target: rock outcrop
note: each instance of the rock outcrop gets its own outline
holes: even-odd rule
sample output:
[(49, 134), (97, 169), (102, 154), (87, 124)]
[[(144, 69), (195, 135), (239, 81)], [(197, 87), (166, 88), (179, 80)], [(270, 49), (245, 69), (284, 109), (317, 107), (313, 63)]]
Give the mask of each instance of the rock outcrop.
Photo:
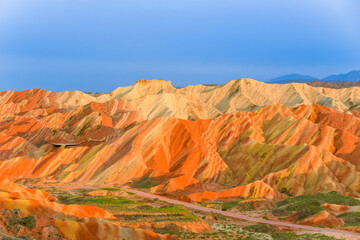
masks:
[(360, 164), (358, 160), (360, 153), (360, 112), (356, 107), (359, 100), (358, 88), (340, 89), (328, 89), (314, 88), (304, 84), (269, 85), (248, 79), (242, 79), (219, 86), (190, 86), (179, 89), (162, 80), (152, 81), (142, 80), (129, 87), (119, 88), (111, 93), (96, 97), (80, 92), (66, 92), (58, 93), (37, 89), (20, 92), (0, 92), (0, 174), (13, 179), (36, 179), (43, 181), (96, 185), (129, 184), (135, 187), (148, 188), (155, 193), (164, 193), (191, 201), (228, 200), (240, 197), (282, 199), (288, 196), (334, 191), (352, 196), (358, 196), (360, 176)]
[(23, 188), (17, 185), (5, 178), (0, 177), (0, 235), (1, 239), (18, 239), (12, 237), (13, 235), (20, 236), (30, 235), (34, 238), (39, 239), (57, 239), (62, 238), (74, 240), (81, 239), (97, 240), (104, 239), (152, 239), (156, 240), (167, 239), (174, 239), (169, 236), (163, 236), (150, 231), (139, 229), (119, 226), (112, 223), (108, 220), (115, 219), (113, 215), (105, 210), (95, 206), (83, 205), (68, 205), (60, 204), (55, 202), (55, 197), (41, 190), (36, 190)]

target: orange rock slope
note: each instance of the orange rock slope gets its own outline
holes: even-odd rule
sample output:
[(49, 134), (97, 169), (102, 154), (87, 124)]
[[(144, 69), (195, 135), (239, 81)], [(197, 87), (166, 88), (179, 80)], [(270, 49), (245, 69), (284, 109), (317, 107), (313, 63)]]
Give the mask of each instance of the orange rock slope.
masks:
[[(25, 189), (15, 184), (4, 177), (0, 177), (0, 209), (2, 210), (0, 214), (0, 238), (13, 239), (9, 236), (16, 235), (31, 235), (37, 238), (46, 239), (59, 239), (59, 237), (67, 239), (87, 239), (91, 240), (110, 239), (152, 239), (156, 240), (165, 239), (173, 239), (168, 236), (162, 236), (152, 232), (138, 229), (117, 226), (106, 220), (116, 219), (112, 214), (98, 207), (86, 205), (68, 205), (60, 204), (55, 202), (56, 198), (50, 194), (41, 190)], [(25, 222), (20, 220), (26, 219)], [(21, 222), (22, 224), (15, 224)]]
[[(334, 191), (353, 196), (358, 196), (360, 165), (359, 160), (360, 152), (360, 112), (357, 108), (357, 89), (324, 89), (294, 84), (286, 87), (298, 92), (306, 101), (291, 100), (282, 87), (270, 100), (270, 93), (260, 91), (259, 87), (264, 88), (269, 86), (252, 80), (238, 80), (217, 87), (201, 86), (190, 86), (183, 89), (173, 88), (170, 83), (159, 81), (154, 82), (142, 81), (130, 87), (118, 89), (111, 93), (95, 97), (79, 92), (56, 93), (38, 89), (21, 92), (0, 92), (0, 174), (12, 179), (29, 178), (68, 183), (95, 185), (131, 184), (135, 187), (151, 188), (152, 192), (169, 194), (193, 201), (203, 201), (217, 199), (228, 200), (240, 197), (261, 197), (281, 199), (290, 193), (295, 195)], [(258, 110), (253, 111), (237, 111), (245, 96)], [(339, 109), (318, 105), (313, 102), (339, 107)], [(200, 90), (202, 101), (195, 99)], [(274, 102), (287, 103), (291, 107)], [(185, 97), (187, 104), (181, 102)], [(266, 94), (268, 100), (263, 102)], [(192, 121), (184, 119), (199, 119)], [(217, 117), (202, 119), (211, 116)]]

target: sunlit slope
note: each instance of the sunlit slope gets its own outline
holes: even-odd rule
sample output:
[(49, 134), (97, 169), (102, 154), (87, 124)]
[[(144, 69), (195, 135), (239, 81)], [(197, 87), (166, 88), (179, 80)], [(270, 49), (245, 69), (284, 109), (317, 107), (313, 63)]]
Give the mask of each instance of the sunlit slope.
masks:
[(119, 87), (109, 94), (91, 95), (77, 91), (69, 92), (52, 92), (39, 89), (35, 89), (19, 92), (8, 91), (0, 93), (0, 114), (27, 114), (31, 111), (44, 115), (45, 111), (50, 111), (54, 108), (59, 109), (69, 109), (94, 102), (103, 103), (112, 100), (123, 99), (123, 104), (133, 111), (137, 111), (143, 119), (151, 119), (169, 116), (190, 120), (214, 118), (226, 113), (234, 113), (238, 111), (248, 111), (257, 110), (264, 106), (275, 104), (282, 104), (293, 107), (303, 104), (318, 104), (328, 106), (342, 110), (357, 109), (360, 102), (360, 87), (337, 89), (314, 87), (301, 83), (279, 84), (268, 84), (250, 79), (231, 80), (220, 86), (212, 86), (198, 85), (179, 88), (172, 86), (170, 81), (158, 80), (139, 80), (134, 85), (126, 87)]
[[(18, 109), (24, 108), (28, 110), (12, 110), (6, 107), (9, 103), (1, 104), (6, 109), (0, 117), (0, 174), (14, 179), (23, 178), (39, 178), (44, 181), (49, 180), (95, 185), (108, 184), (131, 184), (136, 187), (151, 188), (153, 192), (164, 192), (194, 200), (227, 199), (240, 196), (255, 197), (282, 198), (290, 194), (297, 195), (336, 190), (341, 193), (352, 195), (358, 195), (360, 165), (358, 160), (360, 153), (359, 140), (360, 112), (356, 110), (344, 112), (338, 109), (317, 105), (300, 105), (294, 108), (280, 104), (269, 105), (252, 112), (238, 112), (223, 114), (215, 118), (192, 121), (166, 116), (149, 120), (136, 110), (137, 104), (119, 98), (100, 103), (94, 102), (77, 106), (64, 105), (42, 107), (43, 102), (31, 108), (20, 102), (29, 102), (28, 98), (12, 99)], [(57, 147), (52, 144), (69, 144), (73, 145), (65, 147)], [(174, 88), (167, 82), (168, 89)], [(39, 97), (39, 102), (45, 100)]]
[(6, 178), (0, 176), (0, 207), (1, 211), (0, 226), (0, 230), (1, 239), (16, 239), (11, 236), (18, 236), (22, 239), (26, 239), (30, 235), (36, 237), (36, 239), (72, 239), (70, 240), (83, 239), (95, 240), (104, 239), (151, 239), (155, 240), (168, 239), (174, 239), (169, 236), (163, 236), (150, 231), (140, 229), (119, 226), (110, 221), (116, 219), (114, 215), (107, 211), (96, 206), (75, 204), (69, 205), (58, 203), (53, 195), (41, 190), (23, 188), (12, 182)]

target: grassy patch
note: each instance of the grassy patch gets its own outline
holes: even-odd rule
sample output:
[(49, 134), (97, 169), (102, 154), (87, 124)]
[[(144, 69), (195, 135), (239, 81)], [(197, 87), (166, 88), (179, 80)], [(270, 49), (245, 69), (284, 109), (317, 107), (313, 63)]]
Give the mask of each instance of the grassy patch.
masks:
[(118, 191), (122, 190), (118, 188), (113, 188), (108, 187), (104, 188), (100, 188), (100, 190), (114, 191)]
[(130, 195), (135, 195), (137, 194), (124, 190), (123, 191)]
[(172, 204), (171, 205), (167, 205), (162, 207), (153, 207), (149, 209), (145, 210), (146, 212), (157, 213), (171, 213), (186, 214), (191, 213), (188, 210), (180, 205), (176, 205)]
[(238, 205), (238, 201), (231, 201), (227, 202), (223, 202), (222, 205), (222, 211), (225, 211), (234, 207)]
[(265, 224), (258, 224), (254, 225), (251, 225), (244, 227), (243, 228), (244, 231), (256, 232), (267, 233), (271, 233), (276, 231), (275, 227), (273, 225)]
[(151, 214), (142, 213), (138, 214), (130, 214), (114, 215), (117, 217), (123, 218), (121, 219), (125, 221), (129, 221), (154, 222), (191, 222), (198, 221), (198, 219), (195, 215), (177, 214), (171, 214), (173, 213), (165, 214)]
[(145, 203), (132, 200), (122, 197), (101, 196), (95, 196), (93, 197), (78, 197), (70, 199), (68, 199), (67, 203), (69, 204), (73, 204), (92, 205), (100, 206), (113, 205), (121, 205), (125, 204), (127, 205), (132, 204), (137, 205), (141, 204), (145, 204)]
[(344, 196), (336, 192), (328, 192), (330, 193), (325, 193), (313, 195), (303, 195), (292, 198), (289, 198), (283, 201), (277, 202), (276, 205), (277, 207), (272, 210), (273, 215), (278, 216), (285, 216), (289, 215), (293, 213), (298, 213), (298, 220), (304, 219), (311, 216), (316, 214), (322, 211), (321, 205), (325, 203), (337, 204), (344, 205), (352, 206), (356, 205), (360, 205), (360, 201), (356, 199), (350, 197)]
[(180, 205), (171, 204), (160, 207), (156, 207), (151, 205), (144, 202), (132, 200), (124, 197), (101, 196), (85, 197), (71, 196), (65, 199), (62, 199), (64, 203), (69, 204), (91, 205), (100, 207), (106, 210), (112, 211), (115, 215), (120, 217), (128, 221), (132, 221), (141, 219), (143, 220), (150, 219), (155, 222), (168, 221), (197, 221), (200, 219), (198, 217), (184, 207)]
[(159, 184), (148, 176), (147, 175), (143, 177), (132, 183), (132, 187), (134, 188), (138, 188), (149, 189), (153, 187), (158, 185)]
[(289, 240), (311, 240), (315, 239), (324, 240), (336, 240), (339, 238), (332, 237), (317, 233), (315, 234), (306, 234), (298, 235), (294, 233), (290, 232), (281, 232), (265, 233), (245, 231), (234, 231), (232, 230), (228, 231), (220, 230), (222, 231), (208, 232), (199, 233), (191, 232), (181, 232), (167, 231), (164, 229), (155, 229), (155, 232), (162, 234), (167, 234), (171, 235), (180, 239), (200, 239), (223, 240), (227, 239), (246, 240), (260, 240), (264, 239)]
[[(224, 211), (235, 208), (240, 211), (252, 211), (256, 210), (255, 205), (257, 202), (255, 201), (257, 199), (248, 199), (240, 198), (239, 200), (233, 201), (221, 202), (217, 201), (211, 202), (198, 202), (198, 204), (204, 207), (208, 207), (221, 210)], [(245, 200), (250, 200), (248, 201), (243, 201)], [(271, 206), (270, 203), (269, 206)], [(250, 201), (253, 200), (254, 200), (254, 201)]]
[(21, 225), (29, 229), (29, 230), (33, 230), (36, 226), (36, 222), (35, 217), (34, 215), (30, 215), (22, 218), (16, 218), (10, 219), (10, 223), (12, 226), (17, 225)]
[(342, 218), (344, 221), (346, 226), (360, 226), (360, 212), (346, 212), (348, 213), (344, 213), (337, 216), (338, 218)]
[(219, 219), (223, 221), (227, 221), (228, 219), (223, 215), (219, 213), (213, 213), (214, 216)]
[(306, 234), (298, 235), (294, 233), (290, 232), (279, 232), (271, 234), (271, 237), (273, 237), (273, 239), (282, 240), (311, 240), (315, 239), (324, 240), (336, 240), (337, 238), (321, 234)]

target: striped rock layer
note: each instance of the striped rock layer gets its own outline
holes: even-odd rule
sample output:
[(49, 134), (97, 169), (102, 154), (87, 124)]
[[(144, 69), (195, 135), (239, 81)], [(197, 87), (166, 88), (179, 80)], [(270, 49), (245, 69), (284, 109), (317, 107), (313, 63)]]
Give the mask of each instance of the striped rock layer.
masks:
[[(0, 209), (2, 210), (0, 214), (0, 235), (1, 239), (20, 239), (13, 236), (12, 226), (19, 227), (19, 225), (15, 226), (14, 222), (24, 217), (34, 217), (34, 226), (27, 228), (23, 227), (15, 231), (17, 236), (26, 235), (31, 235), (39, 239), (66, 239), (75, 240), (79, 239), (98, 240), (109, 239), (107, 240), (118, 239), (124, 239), (128, 240), (137, 239), (158, 240), (173, 239), (172, 237), (159, 235), (153, 232), (135, 228), (124, 227), (113, 224), (109, 220), (116, 219), (113, 215), (105, 210), (95, 206), (85, 205), (66, 205), (55, 202), (56, 198), (47, 192), (39, 190), (22, 188), (6, 178), (0, 176)], [(56, 233), (57, 237), (52, 235)]]
[(281, 199), (290, 194), (295, 195), (334, 191), (353, 196), (358, 196), (360, 165), (359, 158), (360, 152), (359, 141), (360, 113), (357, 109), (359, 88), (337, 89), (314, 88), (304, 84), (271, 85), (248, 79), (242, 79), (219, 86), (190, 86), (179, 89), (164, 81), (141, 81), (130, 87), (119, 88), (111, 93), (95, 97), (81, 92), (66, 92), (58, 93), (37, 89), (20, 92), (0, 92), (0, 174), (14, 179), (25, 178), (36, 178), (60, 182), (95, 185), (128, 184), (151, 188), (152, 192), (169, 194), (193, 201), (202, 201), (216, 199), (230, 199), (238, 197), (261, 197)]

